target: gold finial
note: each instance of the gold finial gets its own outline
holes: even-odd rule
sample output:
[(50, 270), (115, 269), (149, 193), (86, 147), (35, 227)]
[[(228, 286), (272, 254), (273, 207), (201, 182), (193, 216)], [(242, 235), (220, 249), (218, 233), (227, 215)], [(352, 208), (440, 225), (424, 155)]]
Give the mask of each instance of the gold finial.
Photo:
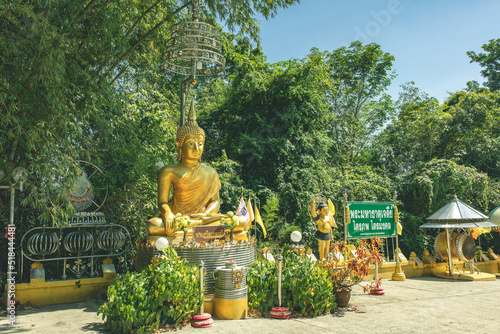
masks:
[(194, 110), (194, 100), (192, 100), (191, 103), (190, 108), (188, 114), (188, 123), (191, 122), (195, 122), (196, 124), (196, 114)]

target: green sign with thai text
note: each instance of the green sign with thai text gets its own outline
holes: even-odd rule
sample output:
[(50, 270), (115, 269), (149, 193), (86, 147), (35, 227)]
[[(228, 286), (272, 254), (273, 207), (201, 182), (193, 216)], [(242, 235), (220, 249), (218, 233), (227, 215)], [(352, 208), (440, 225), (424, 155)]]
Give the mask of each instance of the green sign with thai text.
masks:
[(347, 239), (362, 239), (376, 237), (383, 238), (396, 236), (396, 224), (394, 220), (394, 203), (386, 202), (347, 202), (347, 207), (349, 207), (349, 212), (350, 222), (347, 229)]

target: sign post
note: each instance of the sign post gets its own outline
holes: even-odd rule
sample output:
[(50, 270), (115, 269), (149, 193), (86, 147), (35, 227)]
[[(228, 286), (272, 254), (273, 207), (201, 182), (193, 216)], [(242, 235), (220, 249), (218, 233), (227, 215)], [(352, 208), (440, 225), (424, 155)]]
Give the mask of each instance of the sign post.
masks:
[(397, 226), (399, 222), (399, 216), (396, 205), (397, 193), (394, 193), (393, 202), (347, 202), (347, 193), (345, 189), (344, 194), (344, 206), (345, 240), (350, 239), (367, 239), (375, 237), (384, 238), (396, 237), (396, 246), (395, 253), (396, 269), (392, 276), (392, 280), (403, 281), (407, 278), (402, 270), (399, 256), (400, 252), (398, 240)]
[[(398, 233), (396, 233), (396, 248), (395, 252), (396, 262), (396, 267), (395, 271), (392, 276), (392, 280), (398, 281), (402, 281), (406, 280), (406, 277), (401, 267), (400, 258), (400, 252), (398, 240)], [(397, 210), (396, 202), (397, 198), (397, 193), (395, 190), (393, 199), (394, 201), (395, 213), (397, 213), (394, 220), (396, 224), (399, 224), (399, 214)]]

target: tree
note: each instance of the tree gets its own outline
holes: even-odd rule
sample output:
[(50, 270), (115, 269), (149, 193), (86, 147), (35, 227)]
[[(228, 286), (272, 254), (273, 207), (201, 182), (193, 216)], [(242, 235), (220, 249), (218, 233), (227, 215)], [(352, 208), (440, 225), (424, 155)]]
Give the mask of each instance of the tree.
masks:
[(486, 53), (477, 53), (473, 51), (468, 51), (467, 54), (471, 59), (471, 62), (477, 62), (483, 69), (481, 72), (482, 76), (488, 80), (483, 84), (493, 92), (500, 90), (500, 39), (491, 39), (488, 44), (483, 44), (482, 48)]
[(404, 254), (414, 251), (420, 254), (425, 250), (432, 249), (435, 235), (438, 231), (421, 231), (420, 226), (426, 222), (426, 218), (457, 196), (462, 201), (483, 212), (487, 212), (493, 203), (498, 203), (498, 185), (491, 181), (487, 174), (481, 172), (472, 167), (462, 166), (450, 160), (440, 159), (434, 159), (428, 162), (419, 162), (413, 169), (406, 173), (398, 176), (398, 191), (402, 206), (400, 206), (401, 220), (403, 227), (403, 234), (400, 238), (400, 244)]
[(494, 201), (494, 189), (492, 189), (488, 175), (479, 171), (472, 167), (468, 167), (460, 165), (452, 161), (443, 159), (435, 159), (429, 162), (420, 162), (414, 169), (407, 173), (401, 175), (398, 179), (399, 197), (404, 204), (404, 209), (413, 215), (423, 218), (427, 217), (436, 211), (441, 207), (450, 201), (456, 196), (478, 210), (487, 211), (490, 205), (490, 201)]
[[(13, 0), (1, 5), (0, 42), (2, 53), (0, 65), (1, 84), (0, 105), (0, 168), (8, 174), (16, 166), (23, 166), (29, 170), (28, 191), (23, 204), (40, 210), (47, 221), (65, 220), (71, 212), (71, 207), (51, 206), (46, 195), (47, 189), (56, 179), (67, 184), (75, 172), (77, 159), (89, 160), (106, 168), (116, 193), (123, 193), (125, 185), (131, 185), (126, 175), (132, 176), (145, 165), (152, 166), (159, 159), (168, 160), (169, 152), (161, 147), (172, 140), (177, 121), (177, 94), (181, 78), (165, 75), (161, 68), (162, 57), (169, 37), (171, 25), (190, 15), (186, 10), (192, 2), (172, 0), (160, 1), (155, 0), (137, 1), (58, 0), (46, 2)], [(260, 0), (207, 0), (200, 10), (204, 20), (214, 22), (218, 17), (230, 27), (258, 40), (258, 28), (254, 15), (259, 12), (266, 18), (274, 16), (279, 8), (284, 8), (299, 1), (295, 0), (264, 1)], [(65, 202), (64, 198), (55, 196), (51, 202)], [(146, 182), (154, 185), (154, 176)], [(70, 177), (62, 181), (62, 175)], [(6, 180), (11, 180), (11, 175), (7, 175)]]
[(435, 98), (430, 97), (415, 86), (413, 82), (409, 82), (401, 86), (402, 90), (396, 103), (396, 108), (398, 112), (397, 118), (384, 129), (376, 138), (373, 145), (370, 149), (371, 161), (374, 165), (384, 169), (394, 178), (399, 174), (409, 172), (419, 162), (427, 162), (439, 155), (441, 137), (446, 128), (448, 120), (451, 116), (443, 108)]
[(394, 57), (382, 51), (379, 45), (373, 43), (365, 45), (357, 41), (351, 44), (349, 48), (341, 47), (328, 55), (328, 62), (330, 69), (330, 81), (331, 87), (328, 96), (331, 104), (332, 120), (332, 131), (334, 146), (333, 150), (334, 162), (342, 168), (354, 165), (373, 137), (393, 115), (392, 101), (389, 96), (381, 95), (390, 84), (391, 80), (395, 75), (391, 70)]
[(440, 156), (448, 159), (452, 159), (463, 165), (473, 167), (483, 172), (488, 174), (491, 178), (500, 179), (500, 129), (498, 125), (500, 122), (500, 92), (496, 92), (484, 91), (479, 93), (477, 92), (458, 92), (451, 96), (445, 104), (445, 110), (450, 116), (441, 138), (440, 143), (441, 151)]
[[(16, 196), (16, 220), (19, 236), (34, 225), (65, 223), (74, 212), (67, 199), (59, 190), (70, 185), (75, 176), (79, 159), (88, 161), (102, 168), (110, 188), (107, 202), (101, 209), (106, 215), (129, 229), (134, 240), (145, 234), (144, 224), (156, 211), (156, 162), (173, 163), (176, 158), (174, 140), (179, 115), (178, 106), (181, 77), (166, 74), (162, 67), (163, 58), (172, 25), (191, 16), (187, 9), (192, 1), (164, 0), (77, 0), (29, 1), (13, 0), (0, 3), (0, 43), (2, 50), (0, 58), (0, 169), (6, 174), (1, 183), (13, 182), (11, 171), (19, 165), (28, 169), (28, 179), (24, 184), (24, 192)], [(200, 7), (201, 20), (218, 26), (216, 21), (234, 29), (236, 33), (258, 40), (258, 25), (254, 17), (258, 12), (266, 18), (274, 16), (277, 10), (298, 2), (294, 0), (265, 1), (261, 0), (207, 0), (205, 6)], [(8, 192), (0, 191), (0, 204), (9, 203)], [(233, 165), (221, 163), (224, 172), (232, 169)], [(234, 188), (228, 187), (227, 195), (234, 196)]]
[(207, 137), (207, 159), (213, 159), (225, 151), (229, 159), (236, 161), (239, 166), (240, 177), (244, 182), (245, 187), (260, 195), (260, 199), (263, 206), (276, 195), (280, 206), (279, 227), (276, 231), (285, 230), (288, 224), (294, 225), (302, 211), (307, 212), (306, 206), (312, 194), (311, 189), (327, 189), (327, 182), (323, 177), (329, 173), (325, 171), (328, 166), (328, 152), (331, 146), (331, 141), (328, 135), (329, 114), (327, 101), (324, 93), (328, 84), (324, 53), (314, 52), (301, 60), (292, 60), (275, 64), (266, 64), (264, 55), (257, 49), (246, 48), (245, 43), (236, 42), (234, 46), (227, 48), (229, 54), (226, 56), (231, 67), (227, 85), (217, 83), (209, 96), (203, 95), (203, 101), (209, 102), (200, 106), (203, 110), (200, 124), (211, 138)]
[[(174, 3), (109, 1), (105, 3), (72, 1), (37, 2), (12, 1), (5, 5), (2, 12), (0, 44), (5, 47), (0, 67), (2, 91), (0, 98), (1, 110), (0, 131), (2, 139), (0, 150), (0, 168), (8, 172), (16, 166), (23, 166), (30, 172), (23, 204), (42, 213), (43, 219), (51, 222), (64, 221), (71, 212), (71, 207), (58, 204), (66, 200), (52, 191), (50, 201), (47, 195), (51, 185), (71, 182), (71, 175), (75, 173), (77, 159), (90, 160), (100, 166), (119, 140), (128, 136), (129, 144), (133, 139), (128, 135), (135, 130), (124, 133), (123, 118), (125, 102), (135, 94), (130, 90), (126, 91), (123, 82), (116, 81), (118, 77), (137, 77), (152, 72), (151, 63), (158, 61), (161, 48), (150, 47), (147, 54), (139, 45), (149, 37), (150, 45), (162, 45), (168, 29), (160, 30), (160, 22), (173, 22), (175, 12), (170, 9)], [(112, 175), (123, 175), (116, 170), (106, 170)], [(114, 168), (118, 168), (124, 159), (120, 157)], [(151, 17), (161, 17), (161, 21), (151, 22)], [(150, 87), (158, 87), (157, 82), (150, 82)], [(128, 160), (128, 165), (140, 162)], [(143, 90), (142, 96), (151, 94)]]
[(314, 237), (316, 226), (311, 219), (308, 204), (314, 194), (321, 193), (334, 201), (337, 208), (341, 207), (343, 188), (349, 188), (351, 198), (361, 200), (388, 200), (393, 183), (388, 178), (378, 175), (379, 170), (363, 166), (345, 168), (344, 174), (332, 161), (331, 151), (334, 144), (331, 135), (332, 116), (329, 97), (331, 90), (329, 54), (313, 49), (305, 58), (270, 64), (266, 63), (265, 58), (258, 48), (252, 49), (244, 40), (226, 47), (228, 62), (231, 68), (227, 83), (213, 82), (207, 91), (200, 92), (196, 100), (207, 102), (201, 104), (203, 118), (199, 121), (211, 138), (207, 137), (206, 152), (210, 161), (225, 151), (228, 158), (238, 162), (243, 188), (251, 190), (261, 199), (263, 216), (268, 214), (268, 231), (277, 242), (288, 242), (289, 234), (294, 229), (300, 230), (304, 237), (304, 242), (314, 248), (316, 241)]

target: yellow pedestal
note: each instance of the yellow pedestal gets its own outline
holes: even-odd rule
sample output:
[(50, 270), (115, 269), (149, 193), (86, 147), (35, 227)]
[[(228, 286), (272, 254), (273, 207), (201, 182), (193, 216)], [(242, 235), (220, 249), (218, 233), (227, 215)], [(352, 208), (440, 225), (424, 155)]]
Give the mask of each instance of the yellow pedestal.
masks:
[(41, 279), (35, 279), (28, 283), (15, 284), (16, 292), (16, 300), (23, 304), (27, 302), (38, 305), (47, 305), (85, 301), (96, 296), (98, 292), (104, 293), (115, 277), (110, 275), (107, 277), (101, 277), (80, 279), (49, 281), (45, 281)]
[(401, 267), (401, 264), (396, 264), (396, 270), (393, 274), (392, 276), (392, 280), (397, 281), (404, 281), (406, 280), (406, 276)]
[(248, 313), (248, 298), (231, 300), (229, 299), (221, 299), (214, 296), (213, 303), (213, 314), (215, 318), (224, 319), (243, 319), (247, 317)]
[(441, 278), (456, 280), (480, 281), (494, 281), (496, 280), (496, 276), (495, 274), (485, 273), (475, 273), (459, 272), (455, 272), (452, 277), (451, 275), (450, 277), (449, 272), (435, 272), (434, 275)]
[(213, 315), (213, 295), (209, 295), (211, 296), (205, 296), (204, 301), (204, 312), (202, 313), (208, 313)]

